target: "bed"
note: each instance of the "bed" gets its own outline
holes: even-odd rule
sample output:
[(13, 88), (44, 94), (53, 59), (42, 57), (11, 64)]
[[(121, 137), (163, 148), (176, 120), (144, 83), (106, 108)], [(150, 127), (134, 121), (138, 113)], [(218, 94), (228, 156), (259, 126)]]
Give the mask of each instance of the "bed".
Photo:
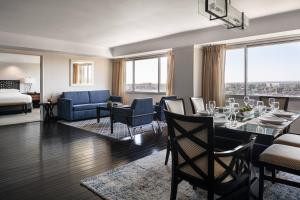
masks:
[(31, 112), (32, 108), (32, 99), (30, 95), (22, 94), (20, 91), (20, 81), (18, 80), (0, 80), (0, 115), (7, 114), (25, 113)]

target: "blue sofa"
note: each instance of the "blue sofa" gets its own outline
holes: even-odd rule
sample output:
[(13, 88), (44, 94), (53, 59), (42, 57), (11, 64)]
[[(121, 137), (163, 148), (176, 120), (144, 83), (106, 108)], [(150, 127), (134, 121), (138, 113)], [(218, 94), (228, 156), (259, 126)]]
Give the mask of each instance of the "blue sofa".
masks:
[[(93, 91), (88, 91), (68, 92), (64, 92), (58, 100), (58, 115), (59, 119), (62, 119), (70, 121), (81, 120), (88, 119), (96, 117), (96, 108), (101, 105), (106, 106), (108, 101), (118, 102), (122, 102), (122, 97), (118, 96), (111, 96), (109, 90), (97, 90)], [(106, 111), (101, 112), (101, 116), (108, 116), (110, 112)]]

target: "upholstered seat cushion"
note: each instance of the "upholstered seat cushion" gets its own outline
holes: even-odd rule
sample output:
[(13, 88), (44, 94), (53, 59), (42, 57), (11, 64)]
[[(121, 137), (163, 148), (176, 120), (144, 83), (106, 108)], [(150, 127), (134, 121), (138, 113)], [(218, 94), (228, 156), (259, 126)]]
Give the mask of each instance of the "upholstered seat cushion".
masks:
[(300, 149), (300, 135), (290, 134), (285, 134), (281, 136), (274, 140), (274, 143), (277, 144), (281, 144), (290, 146), (299, 147)]
[(78, 111), (91, 110), (95, 109), (99, 106), (105, 106), (108, 104), (106, 103), (98, 103), (94, 104), (86, 104), (74, 105), (73, 107), (73, 111)]
[(300, 148), (285, 145), (277, 144), (273, 144), (264, 151), (260, 156), (259, 161), (274, 165), (275, 165), (292, 169), (296, 170), (300, 170)]

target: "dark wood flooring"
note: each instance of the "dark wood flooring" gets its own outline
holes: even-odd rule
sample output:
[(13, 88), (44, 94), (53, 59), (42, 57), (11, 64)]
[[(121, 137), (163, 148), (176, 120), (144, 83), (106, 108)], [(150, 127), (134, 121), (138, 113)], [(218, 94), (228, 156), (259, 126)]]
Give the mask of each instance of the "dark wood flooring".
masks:
[(165, 134), (161, 135), (145, 134), (136, 136), (135, 141), (117, 141), (100, 136), (94, 133), (90, 133), (82, 130), (57, 123), (49, 123), (36, 122), (32, 123), (4, 126), (0, 127), (0, 200), (13, 199), (39, 199), (43, 200), (50, 199), (100, 199), (99, 197), (80, 185), (80, 180), (87, 177), (92, 176), (151, 154), (165, 148), (167, 139)]

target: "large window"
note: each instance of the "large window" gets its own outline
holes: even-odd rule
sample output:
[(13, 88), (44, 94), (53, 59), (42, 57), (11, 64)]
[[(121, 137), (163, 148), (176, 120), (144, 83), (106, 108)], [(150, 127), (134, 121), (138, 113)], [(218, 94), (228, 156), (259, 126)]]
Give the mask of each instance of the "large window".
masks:
[(229, 49), (226, 53), (225, 76), (225, 86), (227, 95), (244, 95), (244, 94), (256, 96), (268, 95), (273, 96), (289, 96), (300, 97), (300, 65), (299, 67), (300, 59), (300, 42), (286, 42), (284, 43), (278, 43), (256, 46), (248, 46), (236, 49)]
[(157, 93), (166, 93), (167, 67), (167, 57), (162, 56), (160, 57), (156, 57), (144, 59), (135, 59), (126, 61), (126, 92)]

